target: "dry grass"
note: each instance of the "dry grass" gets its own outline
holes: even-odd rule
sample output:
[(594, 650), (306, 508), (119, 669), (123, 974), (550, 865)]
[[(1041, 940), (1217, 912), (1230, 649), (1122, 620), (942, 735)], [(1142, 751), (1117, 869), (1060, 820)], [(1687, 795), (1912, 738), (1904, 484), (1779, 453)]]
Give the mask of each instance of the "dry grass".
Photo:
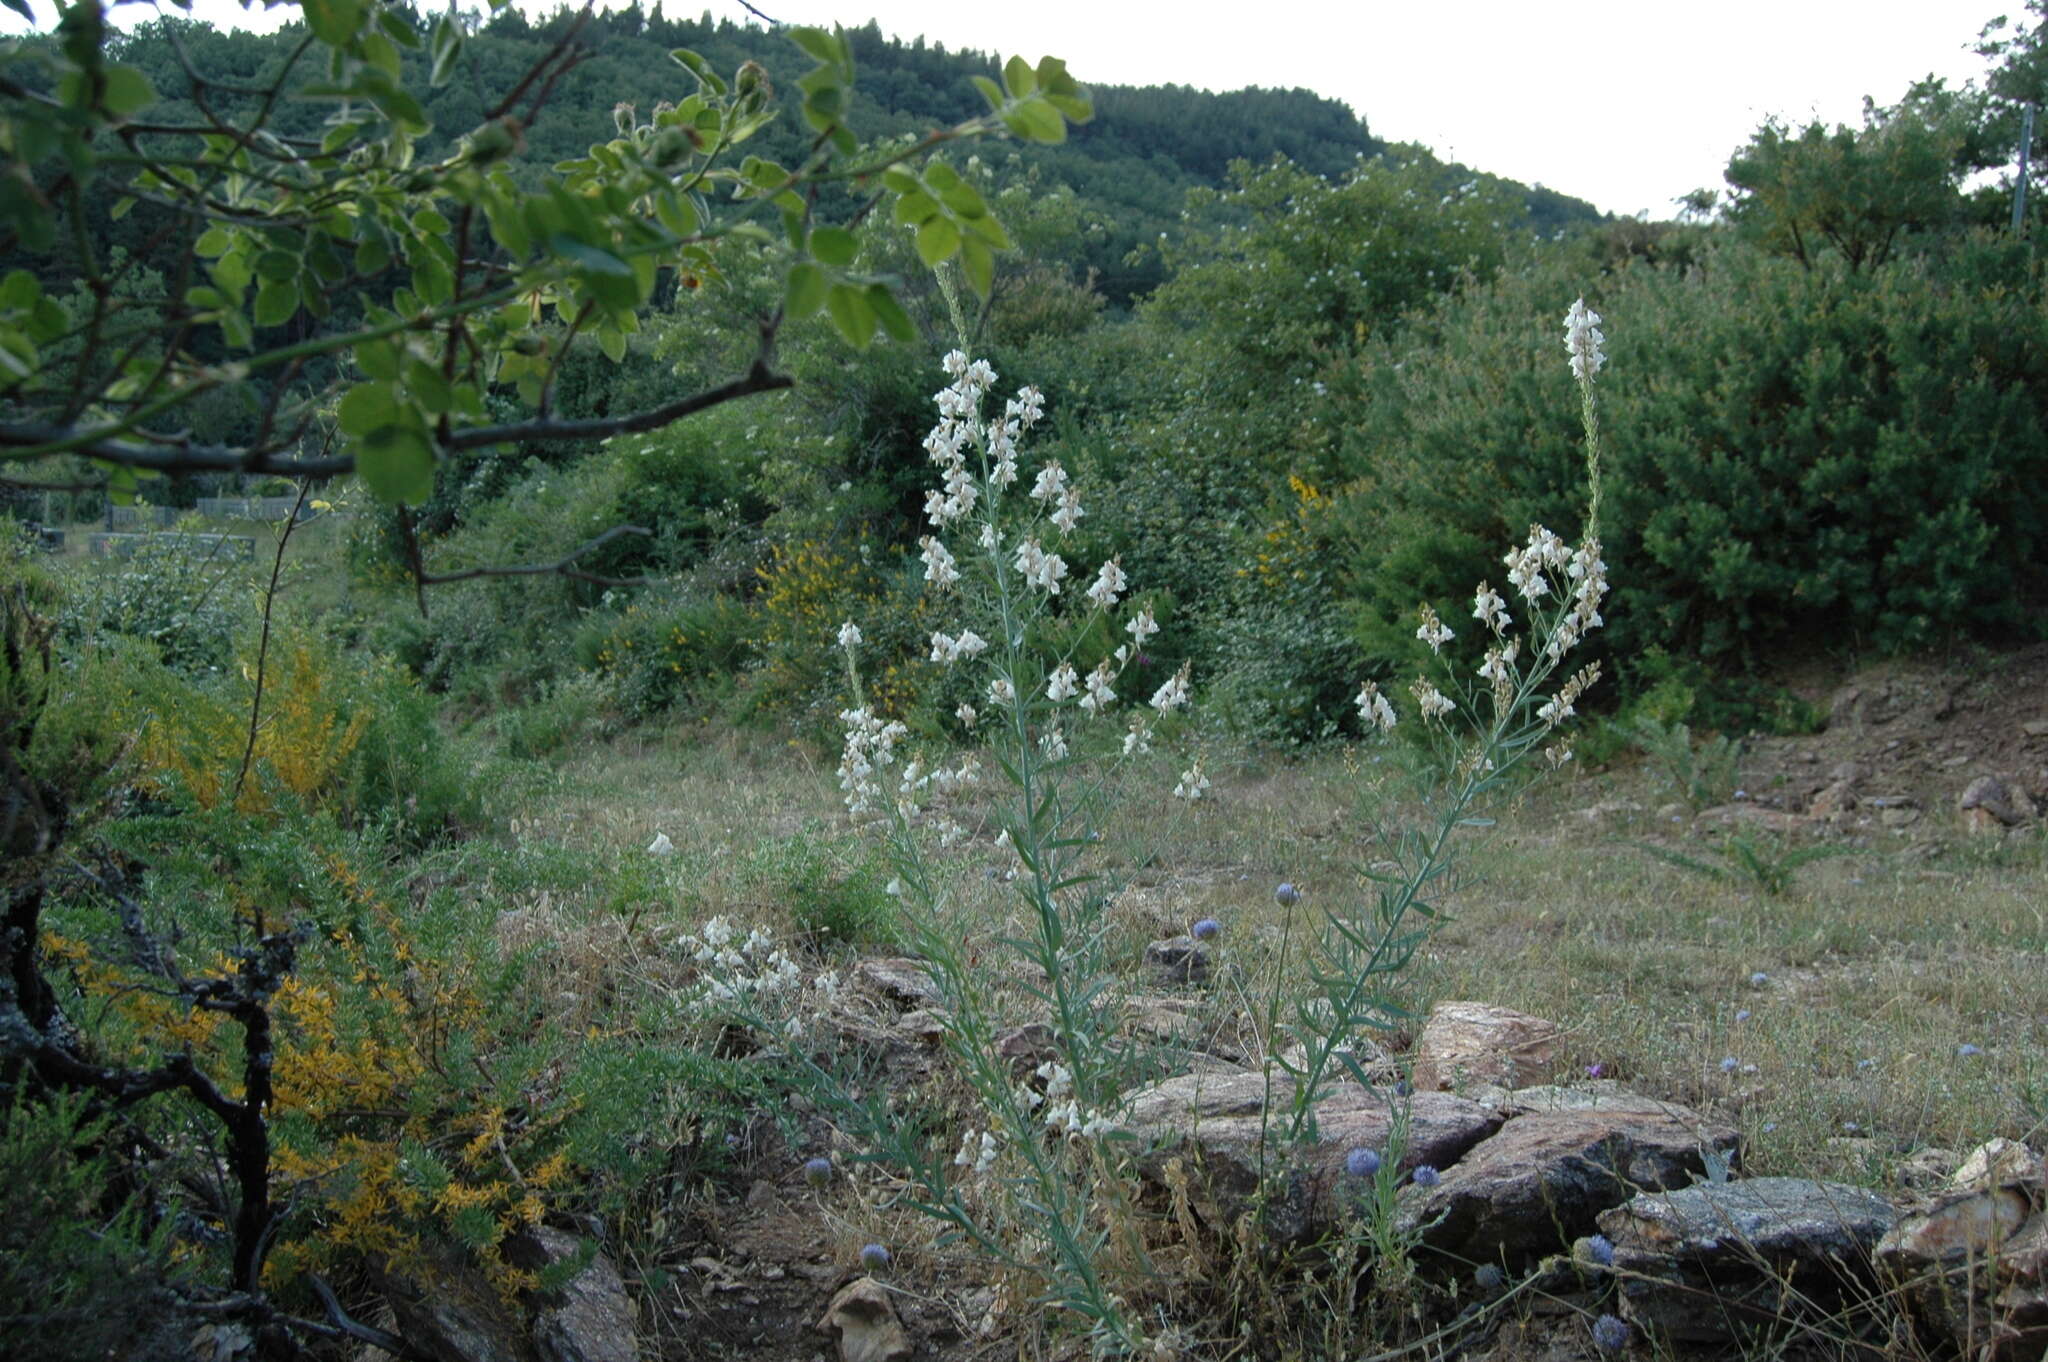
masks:
[[(1994, 844), (1963, 838), (1809, 864), (1777, 898), (1660, 862), (1578, 812), (1618, 793), (1646, 796), (1647, 773), (1629, 771), (1551, 784), (1495, 814), (1498, 827), (1472, 831), (1444, 920), (1405, 983), (1404, 1003), (1419, 1014), (1435, 1001), (1469, 997), (1555, 1019), (1570, 1035), (1558, 1077), (1570, 1079), (1592, 1064), (1642, 1090), (1728, 1116), (1744, 1132), (1747, 1169), (1885, 1185), (1907, 1154), (1928, 1145), (1963, 1150), (1994, 1135), (2039, 1140), (2048, 1114), (2048, 859), (2039, 827)], [(1209, 1019), (1257, 1041), (1273, 995), (1302, 988), (1300, 941), (1324, 909), (1362, 909), (1371, 889), (1360, 874), (1379, 854), (1360, 807), (1402, 816), (1392, 764), (1355, 749), (1292, 760), (1248, 752), (1212, 762), (1214, 798), (1188, 809), (1158, 794), (1173, 782), (1164, 765), (1128, 774), (1128, 797), (1105, 828), (1104, 871), (1125, 887), (1112, 914), (1112, 955), (1136, 969), (1144, 943), (1211, 915), (1225, 923)], [(558, 839), (632, 863), (658, 831), (678, 848), (660, 867), (646, 925), (679, 929), (712, 911), (799, 932), (778, 877), (791, 844), (850, 872), (869, 853), (841, 819), (829, 763), (799, 747), (760, 735), (689, 726), (586, 754), (563, 769), (519, 821), (520, 839)], [(952, 906), (962, 930), (992, 939), (1013, 925), (998, 856), (984, 845), (954, 853)], [(1306, 892), (1291, 921), (1271, 892), (1283, 879)]]

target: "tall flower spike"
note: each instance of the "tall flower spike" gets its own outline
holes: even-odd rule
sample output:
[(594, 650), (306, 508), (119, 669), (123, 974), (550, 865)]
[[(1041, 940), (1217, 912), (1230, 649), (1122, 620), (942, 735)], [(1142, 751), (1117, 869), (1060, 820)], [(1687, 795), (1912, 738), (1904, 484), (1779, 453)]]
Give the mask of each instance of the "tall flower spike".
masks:
[(1598, 329), (1602, 318), (1587, 308), (1581, 297), (1570, 308), (1565, 319), (1565, 344), (1570, 352), (1570, 367), (1575, 379), (1582, 383), (1589, 382), (1604, 365), (1604, 334)]

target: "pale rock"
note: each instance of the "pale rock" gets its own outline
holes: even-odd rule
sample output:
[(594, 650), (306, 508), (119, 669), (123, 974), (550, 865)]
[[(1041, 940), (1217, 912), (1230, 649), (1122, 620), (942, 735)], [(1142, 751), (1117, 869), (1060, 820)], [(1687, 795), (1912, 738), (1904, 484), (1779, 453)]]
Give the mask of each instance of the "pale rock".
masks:
[(911, 1356), (912, 1348), (885, 1288), (872, 1277), (862, 1277), (846, 1285), (836, 1294), (814, 1328), (820, 1333), (837, 1340), (841, 1362), (901, 1362)]
[(2036, 1362), (2048, 1349), (2048, 1286), (2044, 1286), (2044, 1266), (2048, 1266), (2048, 1216), (2035, 1215), (2024, 1189), (2008, 1185), (1994, 1190), (1956, 1191), (1904, 1219), (1879, 1243), (1875, 1256), (1880, 1269), (1896, 1287), (1925, 1332), (1951, 1339), (1974, 1362)]
[(1049, 1025), (1034, 1022), (1006, 1030), (995, 1037), (994, 1044), (997, 1055), (1007, 1061), (1013, 1079), (1020, 1082), (1029, 1078), (1037, 1068), (1056, 1057), (1055, 1034)]
[(666, 833), (657, 833), (653, 840), (646, 849), (648, 854), (658, 858), (663, 858), (671, 856), (675, 853), (675, 846)]
[(1979, 775), (1966, 788), (1958, 800), (1958, 809), (1969, 827), (1991, 830), (2018, 825), (2033, 819), (2036, 811), (2031, 799), (2024, 790), (2014, 790), (1996, 775)]
[[(555, 1292), (542, 1293), (532, 1323), (532, 1339), (540, 1362), (636, 1362), (638, 1351), (635, 1329), (637, 1309), (613, 1263), (603, 1253), (594, 1253), (579, 1272)], [(578, 1237), (547, 1226), (537, 1226), (519, 1237), (537, 1244), (542, 1262), (549, 1265), (574, 1260), (584, 1250)]]
[(1960, 1191), (1983, 1191), (2005, 1187), (2016, 1187), (2025, 1192), (2036, 1206), (2048, 1199), (2044, 1194), (2044, 1166), (2042, 1158), (2024, 1144), (2000, 1136), (1977, 1147), (1965, 1157), (1950, 1180), (1951, 1187)]
[(875, 957), (861, 960), (852, 970), (852, 980), (895, 1006), (905, 1009), (935, 1009), (943, 1002), (942, 995), (925, 962), (907, 957)]
[(1859, 802), (1851, 783), (1847, 781), (1835, 781), (1815, 794), (1809, 804), (1808, 813), (1811, 818), (1822, 820), (1837, 819), (1854, 810)]
[(1554, 1022), (1481, 1002), (1443, 1002), (1433, 1008), (1416, 1043), (1413, 1081), (1418, 1089), (1446, 1090), (1457, 1086), (1494, 1084), (1512, 1088), (1527, 1079), (1547, 1074), (1554, 1064), (1561, 1030)]

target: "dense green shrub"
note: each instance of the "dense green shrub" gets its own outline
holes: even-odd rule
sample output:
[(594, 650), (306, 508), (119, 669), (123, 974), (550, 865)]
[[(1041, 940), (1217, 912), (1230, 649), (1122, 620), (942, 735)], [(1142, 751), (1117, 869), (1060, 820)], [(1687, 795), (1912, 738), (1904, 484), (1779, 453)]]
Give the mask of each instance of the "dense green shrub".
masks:
[(1582, 288), (1608, 321), (1610, 367), (1601, 379), (1608, 451), (1603, 537), (1616, 588), (1610, 646), (1623, 660), (1653, 645), (1718, 666), (1744, 665), (1769, 646), (1816, 637), (1901, 650), (1960, 636), (2009, 639), (2039, 630), (2048, 503), (2048, 322), (2041, 273), (2017, 246), (1973, 238), (1857, 273), (1824, 262), (1810, 269), (1739, 244), (1723, 245), (1685, 273), (1628, 266), (1590, 288), (1554, 255), (1442, 305), (1394, 344), (1368, 352), (1359, 399), (1346, 408), (1350, 588), (1367, 648), (1382, 655), (1406, 648), (1417, 591), (1443, 601), (1494, 569), (1492, 554), (1534, 520), (1572, 532), (1582, 518), (1580, 456), (1569, 421), (1570, 381), (1561, 353), (1530, 320), (1556, 313)]
[(245, 562), (229, 555), (225, 544), (204, 544), (179, 531), (152, 534), (137, 542), (131, 557), (95, 560), (71, 577), (58, 620), (65, 641), (72, 646), (90, 646), (112, 635), (149, 642), (168, 666), (193, 675), (217, 671), (226, 665), (247, 618), (247, 600), (241, 585), (251, 570)]

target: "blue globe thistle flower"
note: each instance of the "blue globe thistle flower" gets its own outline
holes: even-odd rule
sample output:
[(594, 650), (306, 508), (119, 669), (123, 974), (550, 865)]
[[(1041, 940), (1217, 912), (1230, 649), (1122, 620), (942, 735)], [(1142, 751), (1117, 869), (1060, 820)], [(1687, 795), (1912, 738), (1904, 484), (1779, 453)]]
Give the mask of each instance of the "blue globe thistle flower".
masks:
[(1769, 977), (1767, 973), (1763, 971), (1755, 971), (1750, 977), (1749, 981), (1752, 986), (1757, 987), (1763, 987), (1768, 981)]
[(1479, 1265), (1474, 1274), (1475, 1283), (1480, 1289), (1491, 1292), (1500, 1289), (1505, 1280), (1503, 1271), (1498, 1265), (1491, 1263)]
[(1725, 1073), (1733, 1073), (1739, 1068), (1739, 1062), (1734, 1056), (1726, 1056), (1720, 1062), (1720, 1068)]
[(1205, 917), (1192, 924), (1190, 933), (1197, 941), (1211, 941), (1220, 934), (1222, 927), (1220, 921), (1213, 917)]
[(1362, 1147), (1350, 1149), (1346, 1156), (1345, 1167), (1347, 1173), (1356, 1178), (1367, 1178), (1376, 1175), (1382, 1165), (1380, 1155), (1374, 1150)]
[(1301, 894), (1297, 887), (1290, 882), (1283, 882), (1275, 889), (1275, 897), (1278, 903), (1284, 906), (1293, 906), (1300, 901)]
[(1980, 1047), (1972, 1043), (1965, 1043), (1958, 1046), (1956, 1053), (1958, 1057), (1966, 1058), (1980, 1056), (1983, 1052)]
[(1597, 1319), (1593, 1326), (1592, 1333), (1595, 1344), (1602, 1352), (1617, 1352), (1628, 1346), (1631, 1330), (1627, 1323), (1614, 1315), (1604, 1314)]
[(1585, 1241), (1587, 1252), (1594, 1261), (1603, 1266), (1613, 1266), (1615, 1251), (1613, 1243), (1605, 1235), (1595, 1234)]
[(1411, 1178), (1415, 1185), (1427, 1188), (1437, 1186), (1441, 1179), (1438, 1171), (1434, 1166), (1423, 1164), (1416, 1167), (1411, 1174)]
[(892, 1255), (886, 1247), (878, 1243), (869, 1243), (860, 1250), (860, 1261), (864, 1269), (871, 1273), (879, 1272), (889, 1267), (892, 1261)]
[(821, 1189), (828, 1185), (832, 1177), (833, 1167), (831, 1160), (825, 1157), (814, 1157), (803, 1165), (803, 1178), (811, 1187)]

